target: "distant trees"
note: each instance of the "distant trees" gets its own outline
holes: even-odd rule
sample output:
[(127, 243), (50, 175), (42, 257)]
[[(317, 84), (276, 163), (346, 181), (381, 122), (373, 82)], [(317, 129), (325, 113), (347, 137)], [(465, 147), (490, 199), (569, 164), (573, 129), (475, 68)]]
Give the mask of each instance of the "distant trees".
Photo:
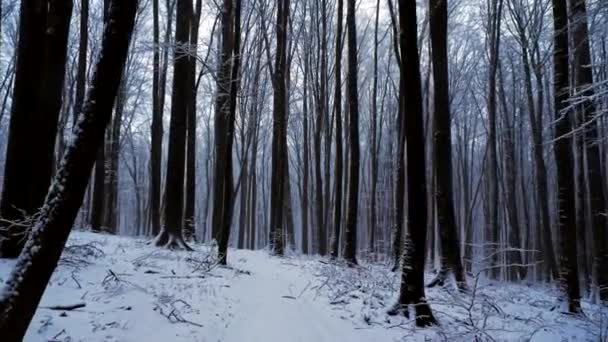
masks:
[[(24, 336), (59, 259), (83, 200), (89, 180), (97, 149), (103, 142), (105, 129), (110, 121), (113, 105), (118, 89), (134, 24), (137, 6), (137, 0), (113, 1), (109, 15), (109, 21), (103, 36), (102, 50), (85, 104), (74, 133), (74, 140), (64, 156), (42, 208), (31, 224), (31, 233), (12, 273), (5, 285), (5, 289), (0, 296), (0, 334), (6, 341), (21, 341)], [(29, 2), (23, 2), (23, 13), (33, 8), (28, 8)], [(60, 7), (56, 9), (70, 10), (70, 6)], [(72, 3), (60, 1), (62, 5)], [(64, 40), (64, 49), (68, 43)]]
[(55, 145), (59, 114), (62, 104), (62, 93), (65, 70), (68, 33), (72, 10), (72, 1), (35, 0), (21, 3), (19, 19), (19, 37), (8, 142), (0, 207), (0, 256), (13, 258), (19, 255), (27, 236), (26, 227), (35, 219), (35, 215), (42, 206), (52, 177)]

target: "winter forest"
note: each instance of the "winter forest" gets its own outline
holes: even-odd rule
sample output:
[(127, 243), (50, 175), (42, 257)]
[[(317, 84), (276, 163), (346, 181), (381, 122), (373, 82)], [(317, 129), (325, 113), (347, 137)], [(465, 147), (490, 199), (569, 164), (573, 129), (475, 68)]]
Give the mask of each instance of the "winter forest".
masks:
[(0, 0), (0, 341), (363, 341), (608, 341), (608, 1), (595, 0)]

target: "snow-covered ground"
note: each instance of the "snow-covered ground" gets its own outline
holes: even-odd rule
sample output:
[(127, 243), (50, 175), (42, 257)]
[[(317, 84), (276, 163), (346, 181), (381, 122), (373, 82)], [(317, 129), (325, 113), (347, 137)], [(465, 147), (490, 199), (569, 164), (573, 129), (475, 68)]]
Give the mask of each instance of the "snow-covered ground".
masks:
[[(264, 251), (230, 251), (228, 268), (217, 266), (208, 246), (194, 245), (195, 252), (179, 252), (154, 248), (145, 240), (80, 232), (74, 232), (26, 336), (26, 341), (217, 341), (235, 342), (260, 341), (269, 342), (300, 341), (313, 342), (346, 341), (484, 341), (489, 340), (526, 341), (605, 341), (608, 330), (608, 311), (601, 312), (600, 307), (584, 303), (586, 317), (571, 317), (550, 309), (555, 306), (555, 289), (518, 285), (494, 284), (471, 279), (472, 293), (458, 294), (443, 288), (428, 290), (427, 296), (440, 323), (439, 327), (418, 330), (407, 318), (386, 316), (386, 310), (395, 302), (400, 278), (379, 265), (348, 268), (315, 258), (290, 257), (282, 258), (271, 257)], [(0, 285), (6, 279), (14, 262), (0, 260)], [(81, 308), (70, 310), (55, 310), (57, 306), (67, 306), (85, 304)]]

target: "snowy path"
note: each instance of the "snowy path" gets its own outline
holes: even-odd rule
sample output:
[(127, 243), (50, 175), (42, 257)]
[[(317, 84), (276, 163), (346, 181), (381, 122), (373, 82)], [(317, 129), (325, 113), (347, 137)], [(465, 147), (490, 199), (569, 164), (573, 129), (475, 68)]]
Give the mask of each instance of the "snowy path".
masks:
[(262, 262), (256, 262), (260, 255), (253, 253), (243, 267), (250, 271), (253, 275), (244, 277), (233, 285), (226, 293), (233, 298), (238, 298), (234, 305), (235, 317), (228, 330), (225, 342), (271, 341), (318, 342), (351, 341), (391, 341), (390, 337), (367, 330), (359, 329), (352, 322), (340, 317), (340, 313), (329, 306), (326, 298), (316, 297), (316, 291), (312, 289), (315, 279), (293, 264), (288, 264), (290, 260), (267, 259)]

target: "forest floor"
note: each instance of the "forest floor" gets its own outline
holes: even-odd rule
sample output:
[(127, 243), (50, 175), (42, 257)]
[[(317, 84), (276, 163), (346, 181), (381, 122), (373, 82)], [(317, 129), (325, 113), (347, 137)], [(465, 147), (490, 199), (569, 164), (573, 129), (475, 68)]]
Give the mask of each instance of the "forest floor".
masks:
[[(270, 257), (266, 251), (230, 250), (228, 267), (218, 266), (209, 246), (194, 244), (195, 252), (170, 251), (152, 247), (147, 240), (80, 232), (73, 232), (61, 260), (26, 336), (26, 341), (190, 341), (263, 342), (406, 341), (606, 341), (608, 330), (608, 310), (584, 302), (585, 316), (575, 317), (560, 313), (555, 307), (556, 289), (537, 285), (493, 283), (482, 279), (470, 279), (471, 293), (460, 294), (448, 288), (428, 289), (427, 296), (441, 325), (428, 329), (417, 329), (406, 317), (389, 317), (386, 312), (394, 302), (399, 289), (399, 277), (380, 264), (350, 268), (318, 258), (290, 257)], [(15, 261), (0, 260), (0, 285), (6, 280)]]

